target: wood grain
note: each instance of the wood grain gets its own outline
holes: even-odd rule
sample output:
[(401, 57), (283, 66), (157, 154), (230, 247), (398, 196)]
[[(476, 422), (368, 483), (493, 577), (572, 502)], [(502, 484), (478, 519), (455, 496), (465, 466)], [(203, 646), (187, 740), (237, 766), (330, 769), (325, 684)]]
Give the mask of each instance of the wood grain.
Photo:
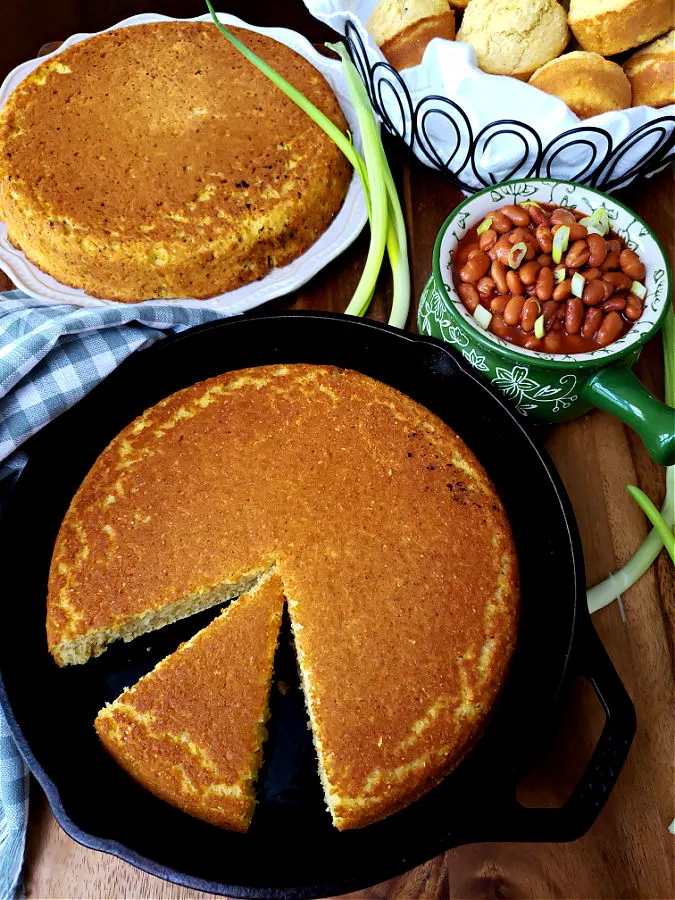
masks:
[[(402, 898), (671, 898), (675, 896), (674, 840), (666, 828), (675, 815), (674, 746), (675, 581), (672, 568), (663, 552), (655, 566), (623, 598), (625, 621), (617, 604), (597, 613), (593, 621), (636, 706), (639, 730), (618, 784), (593, 828), (585, 837), (571, 844), (477, 844), (456, 849), (404, 875), (349, 897), (395, 900)], [(626, 483), (639, 484), (658, 504), (664, 493), (664, 472), (652, 463), (636, 436), (610, 415), (596, 412), (547, 431), (544, 439), (570, 494), (581, 532), (589, 585), (597, 582), (626, 562), (648, 533), (647, 521), (625, 491)], [(25, 874), (27, 896), (38, 898), (185, 898), (206, 897), (149, 876), (113, 857), (85, 849), (67, 837), (55, 821), (40, 789), (33, 785)], [(22, 59), (35, 54), (42, 43), (81, 30), (97, 30), (133, 13), (151, 9), (173, 15), (201, 14), (201, 2), (109, 2), (91, 5), (82, 0), (64, 0), (56, 5), (39, 0), (32, 6), (39, 14), (29, 21), (22, 5), (11, 3), (0, 48), (0, 76)], [(554, 730), (535, 772), (531, 773), (518, 796), (527, 805), (555, 806), (563, 802), (592, 750), (604, 716), (588, 684), (575, 684), (558, 712)], [(430, 272), (433, 243), (441, 224), (462, 197), (453, 187), (389, 143), (388, 150), (404, 206), (410, 242), (413, 295), (416, 301)], [(269, 311), (286, 308), (344, 311), (359, 278), (367, 246), (367, 234), (296, 294), (268, 304)], [(622, 199), (646, 219), (675, 259), (673, 173), (669, 170), (628, 190)], [(259, 4), (229, 3), (226, 9), (265, 24), (283, 24), (303, 30), (313, 40), (322, 41), (329, 32), (309, 18), (301, 3)], [(664, 378), (659, 338), (646, 348), (635, 370), (651, 390), (661, 392)], [(391, 301), (391, 279), (385, 271), (379, 282), (369, 316), (385, 321)], [(415, 301), (407, 327), (416, 329)]]

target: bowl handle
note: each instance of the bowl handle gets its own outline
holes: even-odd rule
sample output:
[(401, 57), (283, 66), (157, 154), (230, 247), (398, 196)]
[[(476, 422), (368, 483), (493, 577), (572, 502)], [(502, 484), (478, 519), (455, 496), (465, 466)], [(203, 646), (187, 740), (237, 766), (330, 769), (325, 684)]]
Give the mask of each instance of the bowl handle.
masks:
[(629, 367), (619, 365), (603, 367), (587, 381), (581, 392), (585, 399), (597, 407), (613, 414), (631, 427), (641, 438), (649, 454), (658, 464), (666, 466), (675, 464), (675, 410), (658, 400), (639, 380)]
[(570, 664), (570, 674), (586, 678), (591, 684), (604, 709), (606, 720), (594, 751), (579, 781), (566, 801), (560, 808), (525, 808), (517, 801), (513, 787), (507, 787), (493, 819), (497, 824), (487, 837), (479, 825), (476, 841), (487, 840), (537, 842), (565, 842), (578, 839), (588, 831), (604, 806), (624, 764), (636, 732), (636, 719), (634, 707), (609, 657), (588, 616), (579, 621), (579, 640)]

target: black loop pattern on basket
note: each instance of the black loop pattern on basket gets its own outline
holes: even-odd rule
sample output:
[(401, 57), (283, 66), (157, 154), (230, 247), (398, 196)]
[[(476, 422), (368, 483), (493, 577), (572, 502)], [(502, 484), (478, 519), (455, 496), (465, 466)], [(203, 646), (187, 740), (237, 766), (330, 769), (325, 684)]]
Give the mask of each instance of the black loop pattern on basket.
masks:
[[(354, 25), (347, 21), (345, 38), (349, 52), (365, 85), (374, 108), (380, 117), (386, 130), (403, 141), (407, 148), (443, 174), (452, 184), (470, 193), (501, 181), (527, 177), (560, 178), (559, 168), (563, 163), (570, 172), (565, 179), (611, 192), (625, 186), (637, 177), (653, 174), (675, 159), (675, 115), (664, 115), (638, 128), (615, 146), (610, 134), (604, 129), (580, 125), (557, 136), (544, 147), (537, 131), (526, 123), (509, 118), (488, 124), (475, 136), (468, 114), (457, 104), (445, 96), (426, 95), (416, 105), (401, 75), (386, 62), (371, 63), (361, 36)], [(517, 160), (508, 174), (491, 170), (489, 158), (496, 155), (498, 138), (508, 138)]]

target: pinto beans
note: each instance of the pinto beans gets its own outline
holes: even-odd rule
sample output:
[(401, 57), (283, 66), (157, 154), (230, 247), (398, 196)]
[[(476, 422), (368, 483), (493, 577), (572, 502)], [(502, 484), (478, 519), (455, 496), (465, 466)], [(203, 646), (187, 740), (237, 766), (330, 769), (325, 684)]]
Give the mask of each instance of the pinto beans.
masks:
[(487, 300), (492, 296), (495, 290), (495, 283), (489, 276), (483, 276), (477, 283), (476, 287), (482, 300)]
[(490, 311), (493, 313), (503, 314), (511, 295), (505, 294), (503, 295), (495, 295), (490, 301)]
[(530, 214), (525, 208), (515, 205), (508, 205), (501, 208), (500, 212), (508, 218), (513, 223), (518, 226), (526, 226), (530, 224), (531, 220)]
[(552, 249), (552, 243), (553, 239), (551, 231), (547, 224), (542, 224), (537, 227), (535, 234), (537, 242), (543, 253), (550, 254)]
[(507, 325), (511, 326), (515, 326), (519, 324), (525, 300), (524, 296), (513, 296), (507, 303), (504, 313), (504, 320)]
[(619, 260), (621, 269), (626, 276), (628, 276), (631, 280), (642, 281), (644, 280), (646, 273), (645, 265), (641, 262), (637, 254), (629, 249), (624, 249), (620, 254)]
[(569, 268), (579, 268), (587, 263), (589, 256), (589, 249), (586, 240), (576, 240), (570, 247), (565, 257), (565, 265)]
[(492, 218), (491, 227), (500, 234), (504, 234), (511, 231), (513, 224), (509, 218), (499, 211), (494, 211), (489, 214), (489, 218)]
[(492, 265), (490, 271), (491, 277), (494, 282), (499, 293), (504, 294), (508, 292), (508, 284), (506, 278), (506, 266), (500, 261), (496, 260)]
[(555, 287), (552, 295), (554, 300), (559, 302), (568, 298), (571, 294), (571, 279), (566, 279)]
[(473, 313), (479, 304), (480, 300), (478, 290), (472, 285), (463, 283), (458, 286), (457, 290), (460, 298), (469, 311)]
[(635, 321), (640, 318), (643, 310), (643, 304), (639, 297), (631, 293), (629, 293), (626, 298), (626, 305), (624, 310), (624, 314), (627, 319), (631, 321)]
[(632, 285), (632, 279), (627, 275), (622, 272), (608, 272), (603, 275), (603, 280), (612, 286), (615, 291), (628, 291)]
[(459, 271), (459, 276), (462, 282), (467, 283), (475, 283), (487, 272), (490, 267), (490, 259), (488, 255), (482, 251), (478, 250), (469, 258), (463, 268)]
[(497, 242), (497, 232), (493, 229), (490, 228), (482, 234), (479, 239), (479, 248), (484, 251), (488, 250)]
[(520, 323), (522, 331), (528, 333), (533, 331), (535, 322), (540, 313), (540, 307), (538, 302), (532, 299), (530, 299), (525, 302), (522, 310)]
[[(459, 298), (472, 314), (480, 303), (492, 313), (489, 330), (521, 347), (555, 353), (578, 353), (609, 344), (631, 327), (643, 313), (643, 301), (630, 290), (634, 281), (644, 283), (645, 267), (637, 254), (612, 232), (605, 236), (589, 232), (580, 222), (583, 212), (545, 204), (541, 207), (510, 204), (489, 213), (490, 226), (479, 236), (473, 228), (460, 244), (455, 257), (454, 278)], [(551, 251), (555, 234), (563, 227), (569, 230), (568, 248), (561, 263), (554, 264)], [(582, 297), (572, 295), (572, 278), (576, 272), (583, 276)], [(517, 266), (508, 263), (516, 244), (524, 245), (525, 251)], [(544, 338), (537, 338), (532, 331), (539, 316), (543, 322)]]
[(518, 273), (512, 269), (506, 272), (506, 279), (508, 288), (512, 295), (523, 295), (523, 283)]
[(575, 297), (571, 297), (566, 301), (565, 312), (565, 329), (568, 334), (579, 334), (584, 316), (584, 305), (580, 299)]
[(550, 220), (553, 225), (558, 225), (563, 224), (569, 226), (576, 224), (576, 219), (570, 210), (558, 207), (559, 208), (554, 209), (551, 215)]
[(586, 239), (589, 249), (589, 264), (594, 267), (600, 267), (604, 262), (607, 255), (607, 244), (602, 236), (595, 234), (589, 234)]
[(618, 338), (621, 333), (623, 326), (623, 320), (617, 311), (611, 311), (606, 315), (595, 336), (596, 341), (602, 346), (607, 346)]
[(606, 300), (605, 293), (605, 285), (600, 281), (596, 279), (586, 284), (582, 296), (583, 303), (589, 306), (596, 306)]
[(613, 311), (620, 312), (626, 308), (626, 299), (619, 295), (614, 295), (602, 304), (601, 308), (603, 312), (609, 312)]
[(536, 290), (537, 298), (543, 302), (550, 299), (552, 297), (554, 290), (554, 279), (552, 270), (547, 267), (542, 267), (539, 272), (536, 284)]
[(603, 312), (598, 308), (591, 307), (586, 310), (581, 330), (582, 336), (587, 339), (591, 339), (594, 337), (603, 318)]
[(518, 271), (521, 280), (524, 285), (532, 285), (536, 282), (538, 273), (540, 268), (538, 261), (532, 260), (533, 261), (528, 261), (522, 264)]

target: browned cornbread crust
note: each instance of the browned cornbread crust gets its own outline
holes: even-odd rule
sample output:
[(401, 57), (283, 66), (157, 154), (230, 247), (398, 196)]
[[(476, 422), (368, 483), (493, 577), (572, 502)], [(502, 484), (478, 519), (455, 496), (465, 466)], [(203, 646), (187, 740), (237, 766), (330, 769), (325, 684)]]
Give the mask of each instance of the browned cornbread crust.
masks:
[(575, 37), (583, 49), (605, 56), (610, 56), (641, 45), (668, 31), (673, 25), (673, 0), (570, 0), (569, 6), (568, 23)]
[[(338, 828), (357, 827), (388, 814), (428, 789), (455, 765), (479, 729), (503, 679), (515, 638), (518, 600), (516, 555), (504, 510), (481, 465), (457, 435), (428, 410), (388, 386), (352, 371), (304, 365), (279, 365), (232, 372), (180, 391), (153, 407), (123, 431), (101, 455), (74, 498), (58, 536), (50, 574), (47, 623), (49, 646), (57, 661), (65, 661), (68, 644), (113, 624), (117, 627), (223, 583), (231, 584), (276, 564), (288, 601), (300, 666), (328, 802)], [(95, 638), (91, 653), (104, 649)]]
[(253, 591), (238, 598), (221, 615), (98, 713), (94, 727), (107, 750), (126, 771), (151, 792), (193, 816), (232, 830), (247, 831), (255, 808), (254, 782), (261, 763), (275, 653), (284, 604), (281, 581), (274, 574)]
[[(0, 218), (7, 223), (9, 238), (32, 262), (64, 284), (79, 287), (94, 296), (130, 302), (157, 297), (211, 297), (255, 280), (300, 256), (326, 229), (343, 204), (352, 169), (330, 138), (220, 34), (213, 23), (178, 21), (131, 26), (91, 37), (42, 64), (13, 92), (0, 116)], [(231, 31), (292, 83), (343, 131), (347, 126), (334, 93), (320, 73), (296, 52), (269, 38), (236, 27)]]

